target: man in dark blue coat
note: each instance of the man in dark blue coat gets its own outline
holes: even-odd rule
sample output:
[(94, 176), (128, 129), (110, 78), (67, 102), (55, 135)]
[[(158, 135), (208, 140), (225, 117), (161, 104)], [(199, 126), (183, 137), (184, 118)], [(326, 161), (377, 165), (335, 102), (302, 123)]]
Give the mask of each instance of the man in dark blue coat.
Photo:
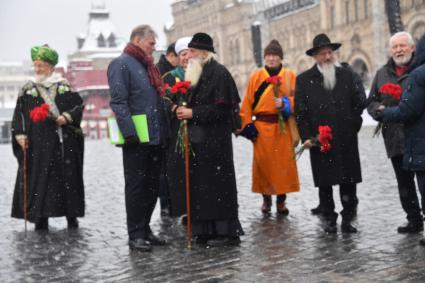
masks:
[[(382, 117), (383, 122), (403, 122), (405, 127), (405, 151), (403, 161), (403, 165), (404, 169), (415, 172), (422, 199), (422, 206), (425, 206), (425, 115), (425, 35), (423, 35), (417, 45), (416, 52), (416, 56), (410, 68), (411, 71), (409, 75), (407, 85), (401, 98), (399, 105), (395, 107), (385, 108), (385, 106), (379, 106), (378, 111)], [(422, 239), (420, 243), (425, 246), (425, 239)]]
[[(164, 147), (168, 134), (168, 129), (163, 99), (164, 91), (160, 75), (153, 62), (152, 54), (155, 49), (156, 35), (150, 26), (144, 25), (136, 27), (132, 32), (130, 40), (122, 55), (112, 61), (108, 68), (108, 79), (111, 97), (110, 105), (116, 116), (118, 125), (125, 139), (123, 147), (123, 156), (125, 183), (125, 195), (129, 241), (130, 248), (145, 251), (151, 251), (151, 245), (162, 245), (166, 242), (153, 235), (149, 225), (152, 213), (154, 209), (158, 195), (160, 171)], [(146, 114), (149, 137), (149, 141), (141, 144), (131, 117), (138, 114)]]

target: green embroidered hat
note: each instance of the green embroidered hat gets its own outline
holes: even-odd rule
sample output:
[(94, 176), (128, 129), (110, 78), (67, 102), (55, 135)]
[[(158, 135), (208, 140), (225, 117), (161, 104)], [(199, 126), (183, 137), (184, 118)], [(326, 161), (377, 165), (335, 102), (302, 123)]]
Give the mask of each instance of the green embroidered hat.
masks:
[(58, 53), (47, 45), (42, 45), (44, 46), (36, 46), (32, 48), (31, 49), (31, 55), (32, 61), (41, 60), (46, 62), (54, 66), (58, 63)]

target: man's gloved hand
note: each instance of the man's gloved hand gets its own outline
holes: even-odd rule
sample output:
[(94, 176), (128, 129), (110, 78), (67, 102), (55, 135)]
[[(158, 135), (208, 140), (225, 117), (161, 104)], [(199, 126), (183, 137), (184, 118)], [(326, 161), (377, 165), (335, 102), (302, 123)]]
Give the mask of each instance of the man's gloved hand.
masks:
[(283, 118), (288, 119), (290, 117), (291, 113), (291, 103), (288, 97), (284, 96), (282, 98), (282, 105), (283, 103), (281, 110), (280, 110), (282, 114)]
[(124, 146), (127, 147), (138, 147), (136, 146), (140, 145), (140, 141), (138, 137), (133, 135), (134, 136), (131, 136), (125, 137), (125, 141)]
[(380, 105), (375, 111), (375, 117), (374, 117), (376, 121), (382, 122), (383, 116), (383, 111), (384, 111), (386, 107), (384, 105)]
[(250, 123), (245, 126), (239, 134), (240, 135), (254, 142), (258, 135), (258, 131), (253, 123)]

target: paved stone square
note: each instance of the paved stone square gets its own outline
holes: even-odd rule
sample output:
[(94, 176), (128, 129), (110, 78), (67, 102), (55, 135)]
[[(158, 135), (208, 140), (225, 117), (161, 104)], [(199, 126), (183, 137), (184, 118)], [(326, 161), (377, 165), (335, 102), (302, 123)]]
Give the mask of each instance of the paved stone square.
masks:
[[(0, 145), (0, 193), (0, 282), (375, 282), (425, 282), (425, 248), (419, 246), (418, 241), (422, 235), (399, 235), (395, 228), (405, 222), (405, 215), (399, 202), (395, 179), (390, 162), (386, 157), (382, 138), (372, 138), (372, 127), (365, 127), (360, 134), (360, 148), (364, 182), (358, 188), (359, 205), (356, 223), (359, 230), (359, 234), (343, 235), (340, 231), (335, 235), (328, 235), (322, 231), (319, 218), (310, 214), (310, 209), (318, 204), (317, 189), (313, 187), (308, 152), (297, 162), (302, 185), (301, 193), (289, 194), (287, 202), (291, 213), (286, 217), (277, 217), (273, 205), (273, 213), (267, 218), (260, 211), (262, 198), (250, 191), (251, 178), (252, 146), (248, 141), (238, 137), (234, 142), (234, 151), (238, 185), (241, 223), (246, 233), (239, 247), (207, 249), (195, 246), (190, 251), (186, 247), (185, 229), (178, 219), (161, 219), (158, 208), (154, 213), (152, 224), (153, 230), (169, 239), (171, 245), (156, 248), (150, 253), (131, 252), (127, 246), (121, 150), (110, 145), (105, 141), (87, 141), (85, 156), (86, 217), (80, 220), (80, 230), (67, 231), (65, 218), (51, 219), (49, 233), (35, 232), (31, 223), (26, 235), (24, 231), (24, 222), (10, 217), (13, 189), (16, 176), (17, 163), (12, 154), (10, 145)], [(336, 209), (341, 210), (339, 195), (335, 193)]]

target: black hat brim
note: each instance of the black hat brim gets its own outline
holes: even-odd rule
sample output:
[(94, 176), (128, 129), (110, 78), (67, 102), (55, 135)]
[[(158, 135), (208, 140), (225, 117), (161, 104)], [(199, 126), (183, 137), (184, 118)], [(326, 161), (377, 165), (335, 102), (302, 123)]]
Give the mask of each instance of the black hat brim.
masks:
[(199, 49), (202, 50), (206, 50), (211, 52), (216, 53), (213, 46), (205, 44), (194, 42), (190, 42), (188, 45), (189, 48)]
[(309, 56), (314, 56), (317, 52), (320, 49), (325, 47), (329, 47), (334, 51), (340, 48), (342, 44), (340, 43), (331, 43), (327, 44), (322, 44), (324, 45), (314, 47), (306, 51), (306, 54)]

